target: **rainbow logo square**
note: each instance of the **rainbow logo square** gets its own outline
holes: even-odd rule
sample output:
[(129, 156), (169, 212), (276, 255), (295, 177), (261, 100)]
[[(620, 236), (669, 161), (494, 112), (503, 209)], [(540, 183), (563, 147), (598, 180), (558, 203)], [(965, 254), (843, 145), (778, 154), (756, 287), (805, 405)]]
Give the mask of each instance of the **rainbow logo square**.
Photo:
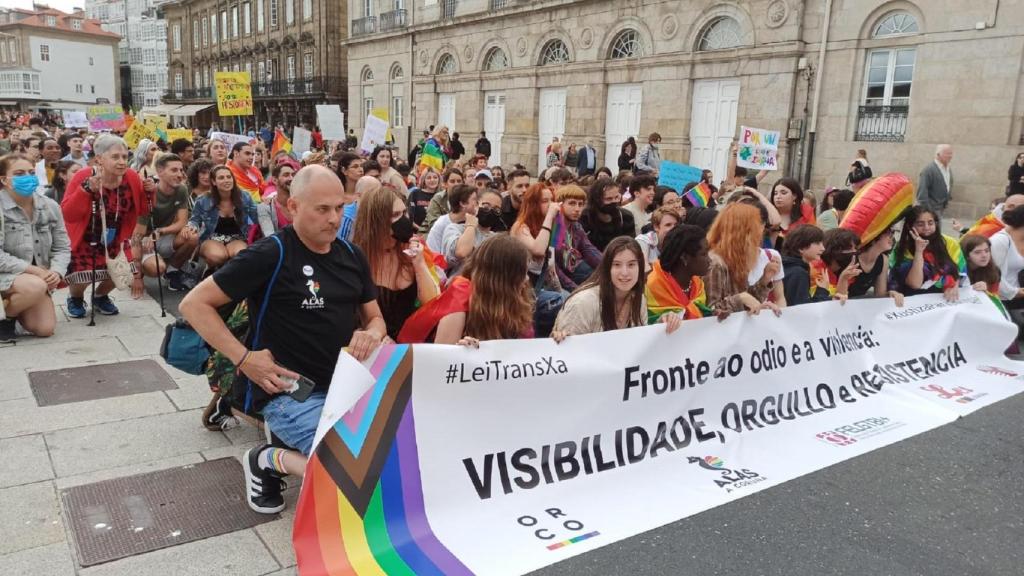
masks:
[(554, 550), (577, 543), (587, 540), (596, 536), (600, 535), (600, 531), (595, 531), (585, 534), (559, 542), (551, 544), (547, 546), (547, 550)]

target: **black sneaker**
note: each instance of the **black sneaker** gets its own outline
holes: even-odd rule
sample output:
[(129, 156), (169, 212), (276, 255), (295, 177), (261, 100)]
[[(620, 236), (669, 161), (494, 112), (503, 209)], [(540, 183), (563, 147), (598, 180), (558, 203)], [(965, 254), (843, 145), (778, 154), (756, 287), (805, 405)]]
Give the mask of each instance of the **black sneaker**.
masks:
[(177, 270), (169, 271), (164, 275), (168, 282), (168, 289), (173, 292), (187, 291), (188, 289), (185, 285), (182, 272)]
[(283, 510), (285, 506), (284, 500), (281, 494), (283, 487), (283, 482), (278, 474), (261, 468), (258, 463), (259, 454), (270, 446), (263, 445), (248, 449), (243, 459), (243, 465), (245, 473), (247, 498), (249, 507), (256, 512), (266, 514), (276, 514)]
[(0, 344), (7, 344), (15, 342), (17, 338), (16, 331), (15, 319), (7, 319), (3, 320), (0, 320)]

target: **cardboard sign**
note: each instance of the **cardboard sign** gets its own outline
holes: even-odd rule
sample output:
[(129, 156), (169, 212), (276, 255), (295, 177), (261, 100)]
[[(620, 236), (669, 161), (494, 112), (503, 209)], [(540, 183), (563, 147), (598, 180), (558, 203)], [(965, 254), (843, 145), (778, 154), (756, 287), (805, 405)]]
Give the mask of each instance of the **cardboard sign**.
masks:
[(234, 134), (222, 132), (214, 132), (210, 134), (210, 139), (223, 141), (226, 145), (229, 151), (233, 148), (237, 142), (249, 143), (254, 139), (244, 135)]
[(186, 128), (179, 129), (166, 129), (168, 143), (172, 142), (179, 139), (184, 139), (188, 141), (193, 141), (193, 130)]
[(120, 106), (116, 105), (100, 105), (88, 107), (87, 115), (89, 122), (89, 128), (94, 131), (110, 130), (111, 131), (120, 131), (126, 129), (125, 116)]
[(65, 110), (63, 113), (64, 125), (68, 128), (85, 128), (89, 127), (89, 123), (87, 115), (85, 111), (75, 110)]
[(667, 160), (662, 160), (659, 171), (658, 185), (669, 186), (681, 194), (686, 184), (693, 182), (697, 182), (701, 181), (702, 169), (684, 164)]
[(339, 105), (316, 105), (318, 123), (324, 140), (344, 141), (346, 137), (344, 127), (344, 114), (341, 110)]
[(123, 138), (130, 149), (134, 150), (142, 139), (148, 139), (155, 141), (159, 138), (154, 131), (144, 122), (135, 121), (125, 133)]
[(739, 145), (737, 156), (737, 166), (758, 170), (778, 170), (778, 147), (780, 132), (741, 126)]
[(215, 72), (215, 81), (218, 112), (219, 116), (248, 116), (253, 114), (253, 103), (251, 89), (250, 72)]
[(312, 133), (304, 128), (296, 126), (293, 130), (292, 148), (295, 155), (300, 156), (311, 149)]

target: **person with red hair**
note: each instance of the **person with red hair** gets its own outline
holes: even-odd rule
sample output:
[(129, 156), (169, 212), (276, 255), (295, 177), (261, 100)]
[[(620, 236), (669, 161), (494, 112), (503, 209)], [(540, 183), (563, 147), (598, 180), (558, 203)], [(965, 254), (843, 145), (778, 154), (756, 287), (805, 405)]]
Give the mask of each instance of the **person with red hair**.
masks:
[(550, 247), (553, 234), (552, 227), (562, 204), (553, 201), (553, 191), (543, 184), (537, 183), (530, 186), (523, 196), (518, 216), (510, 231), (510, 236), (522, 243), (528, 250), (531, 256), (528, 268), (528, 275), (537, 296), (535, 320), (536, 331), (539, 337), (547, 337), (554, 325), (555, 318), (568, 295), (562, 288), (557, 276)]
[(758, 208), (748, 204), (737, 202), (728, 205), (715, 220), (708, 233), (711, 264), (707, 277), (707, 303), (721, 318), (723, 313), (746, 310), (755, 315), (763, 308), (771, 309), (777, 316), (786, 304), (782, 289), (782, 262), (778, 253), (761, 247), (765, 224)]

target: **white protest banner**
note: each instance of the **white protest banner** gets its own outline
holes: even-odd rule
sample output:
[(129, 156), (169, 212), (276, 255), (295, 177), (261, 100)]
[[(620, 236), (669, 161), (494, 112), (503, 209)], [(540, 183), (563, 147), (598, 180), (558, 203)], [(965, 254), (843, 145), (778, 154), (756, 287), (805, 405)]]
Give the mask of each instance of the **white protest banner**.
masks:
[(62, 114), (65, 127), (70, 128), (85, 128), (89, 127), (89, 124), (86, 112), (81, 110), (64, 110)]
[(946, 303), (939, 294), (907, 298), (905, 308), (896, 308), (889, 299), (831, 302), (784, 309), (783, 316), (734, 314), (721, 324), (714, 318), (686, 322), (670, 336), (661, 325), (572, 337), (557, 346), (551, 339), (483, 342), (479, 349), (435, 345), (386, 345), (361, 366), (342, 354), (329, 394), (323, 423), (305, 474), (292, 536), (300, 574), (522, 574), (700, 512), (935, 428), (994, 402), (1024, 391), (1024, 364), (1007, 359), (1002, 352), (1018, 332), (1001, 307), (982, 293), (966, 292), (959, 303)]
[(387, 132), (389, 127), (387, 121), (372, 114), (367, 116), (362, 139), (360, 149), (368, 153), (373, 151), (374, 148), (385, 143)]
[(737, 166), (759, 170), (778, 170), (778, 146), (780, 135), (779, 131), (774, 131), (741, 126), (737, 155)]
[(229, 150), (230, 151), (237, 142), (249, 143), (253, 140), (250, 136), (221, 132), (213, 132), (209, 135), (211, 140), (219, 140), (225, 142)]
[(343, 141), (346, 139), (344, 124), (344, 115), (339, 105), (316, 105), (316, 109), (319, 126), (324, 140)]
[(293, 127), (292, 149), (294, 154), (300, 157), (303, 153), (311, 150), (312, 134), (309, 130), (298, 126)]

